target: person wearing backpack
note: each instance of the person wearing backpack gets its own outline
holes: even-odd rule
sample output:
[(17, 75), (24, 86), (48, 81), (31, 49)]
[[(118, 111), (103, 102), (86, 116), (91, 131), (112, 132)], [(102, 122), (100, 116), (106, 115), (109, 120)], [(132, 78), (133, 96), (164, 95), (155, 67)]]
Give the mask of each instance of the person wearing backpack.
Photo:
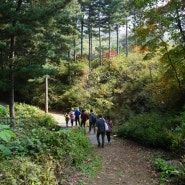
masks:
[(89, 132), (90, 134), (92, 127), (94, 130), (94, 134), (95, 132), (95, 126), (96, 120), (96, 116), (92, 109), (90, 110), (89, 121)]
[(110, 116), (107, 116), (106, 118), (106, 122), (108, 126), (108, 130), (106, 130), (106, 133), (108, 144), (112, 143), (111, 142), (111, 134), (113, 130), (113, 123), (111, 119), (110, 120)]
[[(102, 146), (100, 147), (104, 148), (104, 144), (105, 132), (106, 132), (105, 127), (105, 121), (102, 115), (103, 114), (99, 114), (98, 116), (98, 120), (96, 122), (97, 131), (97, 135), (96, 135), (97, 137), (98, 147)], [(101, 144), (100, 140), (100, 136), (101, 136), (102, 142)]]

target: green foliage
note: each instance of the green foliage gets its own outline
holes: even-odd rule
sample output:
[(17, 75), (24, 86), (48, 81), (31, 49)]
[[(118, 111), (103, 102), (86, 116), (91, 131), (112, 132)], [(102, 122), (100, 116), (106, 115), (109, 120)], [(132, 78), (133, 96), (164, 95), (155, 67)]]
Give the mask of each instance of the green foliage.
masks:
[(175, 153), (179, 155), (184, 154), (185, 150), (185, 121), (184, 123), (185, 117), (185, 113), (184, 111), (179, 114), (180, 115), (173, 117), (175, 118), (170, 121), (171, 129), (169, 129), (169, 134), (171, 137), (172, 141), (171, 150)]
[(167, 185), (174, 184), (174, 183), (180, 185), (184, 184), (183, 183), (182, 178), (181, 180), (179, 179), (180, 171), (174, 166), (167, 163), (164, 159), (158, 158), (158, 160), (157, 158), (155, 162), (156, 168), (157, 170), (161, 172), (161, 183), (159, 184), (163, 185)]
[[(65, 171), (65, 168), (76, 168), (76, 170), (80, 170), (80, 166), (91, 163), (95, 156), (94, 155), (93, 149), (89, 142), (87, 137), (82, 128), (76, 127), (73, 129), (60, 129), (52, 119), (46, 114), (42, 111), (34, 107), (23, 104), (16, 104), (16, 109), (18, 117), (21, 113), (25, 116), (29, 116), (33, 115), (34, 119), (34, 122), (28, 121), (30, 122), (25, 121), (23, 124), (18, 124), (14, 130), (16, 137), (12, 140), (8, 139), (8, 143), (6, 145), (6, 149), (11, 152), (0, 155), (0, 168), (1, 174), (3, 178), (0, 179), (0, 184), (10, 184), (25, 185), (36, 184), (57, 185), (62, 178), (65, 182), (65, 174), (61, 174), (61, 171)], [(2, 135), (2, 137), (6, 142), (7, 138)], [(4, 130), (9, 128), (4, 126)]]
[[(39, 183), (56, 184), (59, 177), (57, 171), (59, 172), (70, 166), (74, 166), (74, 165), (78, 168), (85, 161), (89, 160), (89, 154), (92, 149), (89, 144), (87, 137), (84, 134), (84, 130), (80, 128), (76, 128), (73, 130), (68, 130), (50, 131), (41, 127), (42, 128), (32, 129), (30, 133), (26, 136), (19, 137), (19, 144), (16, 148), (12, 148), (14, 152), (13, 153), (17, 156), (15, 160), (11, 160), (15, 163), (11, 166), (11, 161), (8, 161), (4, 162), (5, 167), (9, 166), (10, 170), (4, 174), (9, 181), (11, 177), (11, 182), (15, 181), (17, 184), (21, 184), (23, 179), (25, 179), (24, 183), (28, 185), (32, 183)], [(2, 171), (7, 171), (1, 166)], [(12, 147), (15, 146), (15, 142), (12, 143)], [(21, 155), (21, 159), (21, 163), (19, 157)], [(23, 151), (20, 151), (22, 146)], [(22, 169), (18, 171), (17, 169)], [(0, 182), (4, 182), (5, 180)]]
[(79, 85), (69, 87), (67, 91), (62, 95), (60, 97), (58, 100), (58, 101), (61, 106), (66, 108), (67, 107), (74, 107), (78, 106), (80, 107), (84, 106), (87, 102), (88, 97), (89, 99), (89, 95), (88, 91), (85, 90), (81, 84), (77, 84)]
[(0, 154), (4, 156), (7, 156), (11, 154), (11, 152), (7, 146), (5, 145), (11, 141), (11, 139), (16, 137), (15, 133), (10, 129), (10, 126), (6, 125), (0, 125), (0, 143), (3, 143), (1, 144), (0, 145)]
[(168, 148), (171, 144), (171, 139), (168, 134), (165, 127), (165, 118), (155, 113), (151, 113), (153, 114), (143, 114), (135, 116), (132, 118), (122, 126), (121, 125), (121, 129), (118, 130), (118, 136), (129, 138), (134, 140), (140, 143), (147, 145), (147, 146), (160, 147), (168, 149), (170, 148)]
[(185, 151), (185, 131), (184, 116), (184, 112), (183, 112), (177, 116), (175, 116), (171, 113), (173, 115), (154, 113), (148, 113), (136, 115), (134, 116), (130, 119), (118, 129), (118, 136), (127, 138), (132, 139), (138, 142), (148, 146), (159, 147), (169, 150), (175, 154), (176, 155), (181, 156)]
[(0, 117), (5, 117), (7, 114), (7, 108), (5, 106), (1, 105), (0, 106)]
[(21, 118), (25, 121), (23, 122), (36, 123), (41, 125), (39, 126), (45, 126), (49, 128), (50, 126), (51, 128), (56, 126), (56, 122), (52, 116), (47, 114), (45, 114), (45, 112), (41, 110), (37, 107), (29, 105), (22, 103), (15, 103), (15, 111), (18, 118), (21, 119)]
[(53, 161), (46, 155), (45, 157), (44, 155), (46, 161), (43, 164), (32, 160), (31, 158), (27, 157), (17, 157), (14, 159), (1, 162), (0, 166), (1, 172), (2, 175), (3, 173), (3, 178), (0, 180), (1, 184), (14, 185), (25, 185), (38, 184), (42, 184), (51, 185), (49, 184), (57, 185), (57, 181), (54, 170), (54, 161)]
[(15, 137), (15, 134), (11, 131), (10, 126), (6, 125), (0, 125), (0, 137), (3, 141), (8, 142), (9, 142), (12, 137)]

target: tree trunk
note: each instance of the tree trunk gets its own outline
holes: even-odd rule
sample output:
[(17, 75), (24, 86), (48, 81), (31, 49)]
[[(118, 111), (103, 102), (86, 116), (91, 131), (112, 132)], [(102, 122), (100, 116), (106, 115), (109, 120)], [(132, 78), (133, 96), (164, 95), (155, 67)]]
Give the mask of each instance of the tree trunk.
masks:
[(128, 21), (126, 16), (126, 36), (125, 43), (126, 41), (125, 46), (126, 48), (125, 49), (126, 57), (128, 57)]
[(91, 63), (92, 51), (92, 47), (91, 49), (92, 45), (92, 32), (91, 17), (91, 7), (89, 7), (89, 19), (88, 17), (89, 21), (89, 26), (88, 24), (89, 29), (88, 27), (89, 33), (88, 32), (89, 35), (89, 69), (91, 69)]
[(68, 50), (68, 81), (70, 85), (71, 81), (71, 68), (70, 70), (71, 64), (71, 52), (72, 51)]
[(74, 44), (74, 55), (73, 58), (74, 56), (74, 61), (76, 64), (76, 40), (75, 37), (73, 42)]
[(109, 49), (108, 59), (109, 61), (109, 68), (111, 64), (110, 60), (111, 56), (111, 28), (109, 24), (109, 40), (108, 38), (109, 41), (109, 45), (108, 43)]
[(100, 19), (100, 13), (99, 16), (99, 53), (100, 65), (102, 65), (102, 50), (101, 37), (101, 32)]
[[(185, 42), (185, 31), (183, 29), (182, 23), (179, 13), (178, 9), (176, 9), (177, 19), (176, 17), (177, 25), (177, 26), (181, 35), (182, 35), (182, 40), (184, 44)], [(185, 47), (182, 43), (183, 50), (185, 51)]]
[[(10, 62), (10, 93), (9, 108), (11, 120), (11, 126), (14, 127), (15, 127), (15, 117), (14, 100), (14, 82), (15, 84), (14, 79), (14, 69), (15, 55), (15, 51), (16, 37), (15, 35), (11, 35), (10, 46), (9, 60)], [(18, 0), (17, 3), (16, 12), (19, 13), (21, 9), (22, 1), (23, 0)], [(12, 25), (14, 28), (16, 25), (17, 21), (15, 20), (13, 20)]]
[(48, 78), (46, 75), (45, 80), (45, 113), (48, 113)]
[(81, 22), (81, 59), (83, 56), (83, 36), (84, 22), (84, 17), (83, 15)]
[(116, 27), (117, 39), (117, 45), (116, 43), (117, 49), (117, 53), (119, 56), (119, 25), (117, 23)]

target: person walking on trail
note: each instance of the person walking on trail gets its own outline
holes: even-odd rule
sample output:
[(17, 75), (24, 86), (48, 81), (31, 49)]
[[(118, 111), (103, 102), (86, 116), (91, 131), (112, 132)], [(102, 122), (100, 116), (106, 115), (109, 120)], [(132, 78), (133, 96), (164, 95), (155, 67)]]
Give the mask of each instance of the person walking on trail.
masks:
[(75, 116), (73, 110), (70, 114), (70, 119), (71, 125), (73, 128), (73, 124), (75, 119)]
[(70, 119), (68, 113), (65, 113), (64, 117), (65, 116), (66, 127), (68, 127), (69, 119)]
[(113, 130), (113, 123), (111, 119), (110, 120), (110, 116), (107, 116), (106, 118), (106, 122), (108, 126), (108, 130), (106, 130), (106, 133), (108, 144), (112, 143), (111, 142), (111, 134)]
[[(98, 116), (98, 120), (96, 121), (97, 133), (96, 137), (97, 136), (98, 147), (100, 147), (100, 145), (103, 149), (104, 148), (104, 144), (105, 132), (105, 121), (102, 115), (103, 114), (99, 114)], [(102, 142), (101, 144), (100, 140), (100, 136), (101, 136)]]
[(94, 130), (94, 134), (95, 132), (95, 126), (96, 120), (96, 116), (92, 109), (90, 110), (89, 121), (89, 132), (90, 134), (92, 127)]
[(76, 108), (74, 113), (75, 115), (75, 122), (76, 126), (79, 125), (80, 127), (80, 117), (81, 113), (79, 109), (77, 108)]
[(86, 110), (82, 110), (81, 117), (81, 125), (80, 126), (85, 128), (85, 126), (86, 122), (89, 118), (88, 114), (84, 111)]

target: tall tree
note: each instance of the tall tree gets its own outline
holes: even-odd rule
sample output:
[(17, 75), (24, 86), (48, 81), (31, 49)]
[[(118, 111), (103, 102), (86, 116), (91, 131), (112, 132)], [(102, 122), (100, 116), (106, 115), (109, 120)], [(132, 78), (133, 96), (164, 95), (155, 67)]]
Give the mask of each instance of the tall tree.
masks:
[[(55, 31), (50, 32), (46, 31), (48, 24), (47, 25), (49, 19), (51, 24), (52, 17), (61, 11), (65, 6), (72, 1), (57, 1), (53, 2), (47, 1), (28, 1), (18, 0), (10, 2), (5, 1), (1, 2), (0, 10), (1, 14), (0, 23), (0, 34), (0, 43), (1, 57), (2, 63), (6, 65), (3, 66), (10, 72), (10, 84), (9, 88), (10, 96), (10, 117), (15, 118), (14, 104), (15, 94), (14, 95), (15, 89), (15, 78), (19, 72), (20, 73), (22, 69), (31, 65), (37, 64), (41, 65), (45, 63), (47, 57), (55, 58), (53, 57), (57, 56), (52, 54), (53, 49), (51, 44), (48, 43), (50, 39), (54, 38)], [(48, 40), (45, 44), (44, 40)], [(13, 126), (15, 126), (13, 122)], [(56, 52), (56, 46), (55, 49)]]
[(185, 8), (185, 2), (180, 0), (159, 1), (143, 0), (141, 5), (135, 3), (135, 7), (140, 8), (142, 4), (142, 9), (145, 11), (141, 14), (142, 22), (135, 27), (135, 33), (134, 37), (140, 42), (137, 43), (142, 43), (142, 48), (148, 51), (145, 59), (149, 59), (157, 53), (161, 52), (161, 62), (166, 63), (165, 71), (163, 74), (163, 79), (171, 80), (170, 87), (168, 83), (163, 84), (163, 88), (166, 88), (166, 93), (168, 88), (174, 91), (176, 89), (175, 93), (179, 95), (176, 101), (180, 106), (184, 104), (185, 100), (184, 95), (185, 90), (184, 87), (184, 78), (185, 80), (184, 71), (182, 66), (185, 61), (184, 56), (184, 46), (185, 41), (184, 36), (185, 30), (184, 24), (185, 16), (184, 12)]

